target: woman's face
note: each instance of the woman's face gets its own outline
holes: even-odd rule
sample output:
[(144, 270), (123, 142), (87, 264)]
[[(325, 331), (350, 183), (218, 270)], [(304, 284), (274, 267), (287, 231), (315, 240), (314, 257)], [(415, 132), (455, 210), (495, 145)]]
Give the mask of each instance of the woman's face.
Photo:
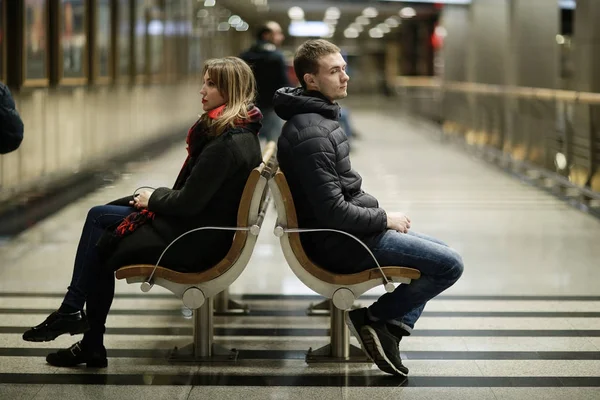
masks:
[(215, 83), (211, 80), (207, 72), (206, 72), (203, 79), (203, 85), (199, 93), (202, 95), (202, 100), (203, 110), (206, 111), (216, 108), (226, 103), (225, 99), (218, 90)]

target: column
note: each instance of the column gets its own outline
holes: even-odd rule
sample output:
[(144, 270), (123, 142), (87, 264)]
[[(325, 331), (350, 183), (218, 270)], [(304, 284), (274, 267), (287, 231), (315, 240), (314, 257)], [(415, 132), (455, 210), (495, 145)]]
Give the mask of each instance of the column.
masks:
[[(575, 70), (574, 83), (575, 89), (584, 92), (600, 92), (600, 23), (600, 2), (596, 0), (578, 0), (575, 15), (574, 38), (574, 60)], [(570, 167), (570, 177), (573, 182), (582, 185), (590, 185), (593, 190), (600, 191), (600, 155), (598, 151), (594, 152), (594, 148), (598, 150), (600, 141), (600, 105), (578, 105), (574, 108), (573, 129), (573, 137), (570, 141), (577, 141), (578, 152), (573, 151), (574, 146), (569, 146), (567, 150), (567, 160)]]
[[(560, 31), (560, 10), (556, 0), (512, 0), (510, 8), (510, 53), (507, 83), (514, 86), (559, 89), (559, 48), (556, 38)], [(549, 169), (554, 169), (554, 160), (557, 153), (560, 133), (556, 129), (556, 103), (553, 101), (524, 99), (510, 102), (510, 107), (513, 125), (511, 141), (512, 141), (512, 155)]]
[[(472, 28), (470, 22), (470, 8), (466, 6), (446, 5), (442, 11), (439, 24), (443, 36), (444, 35), (440, 58), (442, 63), (441, 69), (441, 77), (443, 82), (468, 82), (467, 70), (468, 66), (469, 46), (471, 37), (470, 32)], [(450, 92), (444, 92), (442, 102), (442, 118), (444, 122), (444, 131), (449, 133), (463, 131), (471, 125), (471, 113), (468, 102), (468, 96), (462, 93)]]

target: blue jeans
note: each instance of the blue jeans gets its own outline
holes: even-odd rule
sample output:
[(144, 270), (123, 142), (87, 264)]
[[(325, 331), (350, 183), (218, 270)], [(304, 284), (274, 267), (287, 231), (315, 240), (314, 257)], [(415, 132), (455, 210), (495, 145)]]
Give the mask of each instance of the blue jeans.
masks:
[(461, 256), (453, 249), (440, 240), (411, 231), (405, 234), (392, 230), (387, 231), (368, 241), (367, 244), (381, 265), (410, 267), (418, 270), (422, 273), (420, 279), (414, 280), (408, 285), (404, 284), (397, 286), (393, 292), (384, 294), (372, 305), (368, 309), (369, 316), (374, 320), (382, 320), (402, 328), (410, 335), (427, 302), (454, 284), (462, 275), (464, 267)]
[(261, 110), (263, 114), (262, 125), (260, 132), (260, 136), (264, 138), (268, 141), (277, 141), (281, 133), (282, 128), (285, 122), (280, 118), (278, 116), (272, 108), (270, 109)]
[(103, 205), (94, 207), (90, 209), (83, 227), (82, 234), (78, 246), (76, 254), (72, 279), (65, 297), (63, 303), (76, 308), (82, 310), (89, 294), (92, 288), (96, 288), (98, 286), (100, 275), (108, 273), (112, 274), (112, 271), (103, 271), (102, 265), (98, 256), (96, 244), (106, 229), (114, 228), (128, 215), (136, 210), (132, 207), (109, 205)]

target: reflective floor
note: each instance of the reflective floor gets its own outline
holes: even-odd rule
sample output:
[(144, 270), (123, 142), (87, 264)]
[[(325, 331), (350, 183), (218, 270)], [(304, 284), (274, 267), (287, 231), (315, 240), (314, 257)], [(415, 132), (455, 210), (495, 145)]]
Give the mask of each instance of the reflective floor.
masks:
[[(0, 243), (0, 399), (205, 399), (493, 399), (600, 399), (600, 221), (537, 189), (531, 187), (455, 147), (442, 143), (432, 127), (373, 106), (371, 110), (355, 109), (350, 117), (362, 137), (353, 143), (352, 163), (364, 178), (364, 189), (376, 196), (385, 209), (405, 211), (413, 220), (413, 229), (439, 237), (457, 249), (464, 257), (466, 271), (456, 286), (429, 303), (412, 336), (401, 341), (401, 353), (411, 373), (407, 381), (400, 381), (367, 364), (340, 365), (336, 364), (308, 365), (303, 361), (306, 350), (327, 344), (329, 321), (326, 316), (306, 316), (306, 307), (321, 300), (297, 279), (286, 264), (272, 231), (275, 209), (270, 209), (250, 264), (231, 289), (235, 299), (251, 307), (248, 316), (215, 316), (216, 343), (239, 350), (238, 362), (206, 365), (172, 365), (165, 360), (169, 349), (189, 343), (192, 330), (190, 313), (168, 292), (156, 286), (146, 295), (136, 286), (117, 281), (117, 295), (108, 323), (109, 368), (102, 370), (52, 368), (44, 362), (48, 350), (70, 346), (76, 338), (60, 336), (55, 342), (35, 344), (20, 340), (23, 330), (38, 323), (59, 304), (70, 278), (74, 252), (87, 209), (131, 192), (139, 186), (171, 186), (186, 154), (183, 144), (156, 159), (130, 164), (124, 177), (68, 206), (17, 237)], [(384, 290), (376, 287), (359, 301), (368, 306)]]

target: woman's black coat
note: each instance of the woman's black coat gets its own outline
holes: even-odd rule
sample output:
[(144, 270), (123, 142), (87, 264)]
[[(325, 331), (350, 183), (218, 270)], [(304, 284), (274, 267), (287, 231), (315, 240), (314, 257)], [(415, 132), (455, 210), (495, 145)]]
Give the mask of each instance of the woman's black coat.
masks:
[[(235, 227), (237, 222), (237, 213), (241, 196), (250, 172), (261, 163), (261, 152), (257, 135), (260, 128), (260, 122), (251, 122), (246, 125), (229, 129), (219, 136), (208, 141), (197, 156), (190, 159), (188, 166), (190, 170), (182, 188), (178, 190), (162, 187), (155, 190), (149, 199), (148, 210), (155, 212), (155, 218), (121, 239), (115, 251), (107, 262), (107, 267), (115, 269), (125, 265), (145, 263), (155, 264), (159, 256), (170, 242), (188, 230), (204, 226), (214, 226)], [(168, 250), (160, 264), (165, 267), (180, 271), (200, 271), (215, 264), (225, 256), (231, 245), (234, 232), (210, 230), (191, 233), (179, 240)], [(131, 197), (115, 201), (111, 204), (127, 205)]]

